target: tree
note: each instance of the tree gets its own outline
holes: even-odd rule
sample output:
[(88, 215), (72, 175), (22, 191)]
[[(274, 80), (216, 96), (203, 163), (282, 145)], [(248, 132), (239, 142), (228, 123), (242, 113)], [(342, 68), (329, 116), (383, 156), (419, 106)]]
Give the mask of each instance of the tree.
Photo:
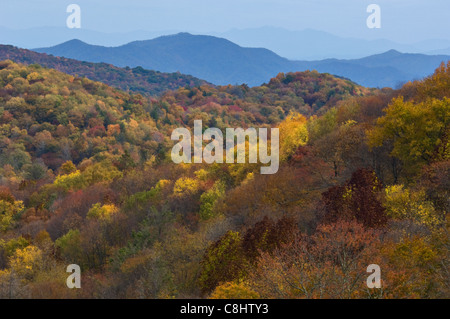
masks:
[(202, 220), (207, 220), (215, 215), (214, 208), (216, 201), (222, 197), (225, 193), (225, 186), (223, 182), (219, 181), (214, 184), (210, 189), (202, 194), (200, 198), (200, 202), (201, 202), (199, 215)]
[(256, 263), (262, 252), (271, 253), (276, 249), (294, 240), (294, 239), (297, 234), (297, 228), (293, 218), (283, 217), (275, 223), (265, 215), (263, 220), (255, 224), (252, 228), (248, 229), (244, 236), (242, 246), (247, 258), (252, 264)]
[(88, 185), (87, 184), (83, 177), (83, 176), (79, 170), (63, 175), (58, 175), (54, 181), (54, 185), (59, 188), (59, 187), (65, 190), (65, 191), (74, 190), (78, 190), (83, 188)]
[(133, 159), (127, 150), (125, 150), (124, 154), (122, 154), (118, 161), (116, 165), (118, 168), (118, 169), (122, 171), (125, 170), (135, 167), (136, 165)]
[(173, 277), (171, 273), (167, 262), (164, 258), (164, 254), (162, 246), (158, 243), (151, 249), (146, 249), (127, 259), (122, 265), (120, 270), (123, 275), (124, 284), (128, 285), (124, 297), (133, 298), (171, 298), (174, 292), (173, 283)]
[(22, 201), (16, 201), (13, 196), (5, 192), (0, 192), (0, 232), (4, 232), (10, 228), (14, 225), (14, 217), (18, 214), (24, 210), (24, 205)]
[(80, 262), (82, 254), (80, 245), (81, 241), (80, 232), (79, 230), (70, 230), (66, 234), (59, 238), (55, 242), (55, 247), (58, 248), (62, 258), (67, 262), (72, 263)]
[(435, 208), (439, 211), (444, 213), (450, 211), (450, 179), (447, 177), (450, 176), (450, 160), (445, 160), (447, 161), (437, 162), (425, 167), (422, 172), (422, 175), (420, 179), (420, 185), (424, 187), (426, 194), (427, 199), (431, 200)]
[(449, 142), (448, 138), (450, 126), (450, 99), (444, 97), (442, 100), (432, 99), (420, 103), (416, 103), (409, 101), (404, 101), (404, 97), (400, 97), (393, 100), (391, 104), (383, 111), (387, 114), (377, 120), (377, 124), (375, 128), (368, 133), (369, 145), (373, 147), (380, 146), (387, 141), (393, 141), (393, 146), (391, 155), (400, 159), (404, 164), (409, 173), (416, 173), (420, 167), (436, 158), (448, 159), (450, 155), (449, 150)]
[(38, 180), (42, 178), (46, 175), (47, 171), (47, 167), (42, 163), (33, 163), (32, 165), (28, 164), (23, 166), (23, 170), (25, 170), (25, 174), (28, 179), (33, 180)]
[(228, 231), (225, 235), (209, 247), (206, 252), (201, 263), (202, 269), (199, 280), (200, 287), (205, 292), (210, 292), (219, 284), (235, 280), (240, 281), (247, 275), (247, 263), (242, 246), (242, 238), (238, 232)]
[(306, 118), (302, 115), (293, 113), (288, 116), (279, 126), (280, 134), (280, 161), (287, 160), (293, 155), (299, 146), (305, 145), (308, 140), (308, 131), (306, 125)]
[(209, 297), (209, 299), (259, 299), (260, 297), (258, 293), (254, 291), (250, 288), (248, 283), (242, 282), (230, 282), (217, 286), (213, 292)]
[(412, 98), (416, 100), (422, 101), (426, 100), (430, 98), (442, 99), (444, 97), (450, 97), (450, 91), (449, 89), (450, 85), (450, 61), (446, 65), (443, 61), (440, 66), (435, 70), (434, 74), (424, 79), (424, 80), (415, 82), (409, 85), (405, 85), (405, 87), (401, 90), (407, 92), (412, 90), (414, 92)]
[(194, 194), (198, 191), (199, 187), (199, 184), (197, 180), (192, 178), (191, 178), (184, 177), (177, 180), (174, 185), (173, 192), (175, 196), (177, 196), (181, 197), (190, 195)]
[[(384, 280), (384, 296), (391, 299), (408, 298), (414, 299), (423, 298), (435, 298), (446, 281), (448, 282), (448, 278), (439, 278), (440, 275), (446, 275), (441, 269), (448, 257), (448, 252), (442, 250), (430, 240), (425, 237), (413, 236), (405, 236), (397, 242), (387, 242), (381, 250), (382, 256), (385, 261), (383, 265)], [(442, 241), (448, 241), (448, 237)]]
[(116, 206), (112, 204), (101, 205), (100, 203), (95, 203), (92, 207), (87, 214), (88, 219), (89, 218), (106, 221), (111, 220), (112, 216), (117, 213), (118, 210)]
[(373, 171), (365, 169), (359, 169), (352, 174), (352, 178), (343, 186), (334, 186), (321, 195), (325, 208), (325, 214), (321, 220), (326, 223), (332, 223), (341, 219), (348, 220), (355, 220), (367, 227), (380, 227), (385, 226), (388, 220), (385, 210), (380, 201), (380, 197), (382, 186), (380, 182)]
[(310, 236), (304, 236), (275, 250), (272, 254), (263, 253), (259, 260), (257, 268), (250, 276), (251, 288), (257, 292), (263, 298), (359, 298), (367, 295), (366, 276), (366, 270), (368, 265), (379, 262), (376, 253), (380, 247), (379, 230), (367, 229), (362, 225), (354, 221), (341, 221), (336, 223), (319, 226), (314, 234)]
[(42, 252), (37, 246), (30, 245), (22, 249), (17, 249), (13, 255), (11, 256), (9, 261), (11, 269), (18, 275), (26, 280), (31, 280), (37, 273), (42, 263)]
[(31, 158), (30, 154), (26, 150), (24, 144), (9, 144), (5, 150), (4, 148), (0, 154), (0, 165), (3, 166), (9, 164), (16, 170), (20, 170), (23, 166), (27, 164), (31, 164)]
[(386, 212), (389, 217), (399, 220), (410, 220), (418, 224), (424, 225), (431, 228), (435, 228), (443, 224), (445, 220), (445, 216), (437, 214), (432, 202), (426, 200), (426, 195), (424, 190), (411, 190), (406, 188), (402, 185), (394, 185), (386, 188), (385, 191), (386, 194), (385, 201)]
[(76, 171), (76, 167), (73, 163), (72, 161), (67, 161), (61, 165), (61, 172), (66, 175), (69, 174), (70, 174)]

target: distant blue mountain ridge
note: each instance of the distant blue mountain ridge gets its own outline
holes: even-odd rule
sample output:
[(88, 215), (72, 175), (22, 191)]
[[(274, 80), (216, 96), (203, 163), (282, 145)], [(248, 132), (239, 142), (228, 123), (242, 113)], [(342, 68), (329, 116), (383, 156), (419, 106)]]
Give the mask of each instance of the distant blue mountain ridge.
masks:
[(79, 40), (71, 40), (52, 47), (34, 49), (34, 51), (89, 62), (105, 62), (121, 67), (141, 67), (162, 72), (179, 72), (197, 77), (217, 85), (236, 84), (246, 83), (250, 86), (256, 86), (267, 82), (279, 73), (310, 70), (314, 70), (347, 78), (361, 85), (369, 87), (396, 87), (408, 81), (422, 78), (431, 74), (441, 63), (450, 60), (450, 55), (430, 55), (414, 53), (403, 53), (393, 50), (359, 59), (328, 59), (312, 61), (295, 61), (284, 58), (267, 49), (261, 48), (245, 48), (223, 38), (203, 35), (194, 35), (187, 33), (180, 33), (172, 35), (159, 37), (151, 40), (137, 41), (115, 47), (108, 47), (88, 44)]

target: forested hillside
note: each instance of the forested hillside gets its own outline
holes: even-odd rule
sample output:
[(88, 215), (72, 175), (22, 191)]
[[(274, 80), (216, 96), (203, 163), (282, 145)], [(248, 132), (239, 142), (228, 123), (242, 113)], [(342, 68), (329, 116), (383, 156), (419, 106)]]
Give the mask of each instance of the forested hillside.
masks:
[(12, 60), (18, 63), (23, 63), (29, 65), (34, 64), (38, 64), (45, 67), (52, 68), (65, 73), (82, 77), (86, 77), (95, 81), (99, 81), (119, 89), (147, 95), (157, 96), (168, 90), (178, 89), (179, 87), (204, 85), (208, 84), (206, 81), (198, 79), (192, 76), (178, 73), (164, 73), (156, 71), (143, 69), (142, 67), (128, 68), (121, 68), (105, 63), (98, 63), (84, 62), (72, 59), (54, 56), (23, 49), (7, 45), (0, 45), (0, 60)]
[[(35, 65), (26, 66), (6, 60), (0, 63), (0, 297), (25, 298), (425, 298), (449, 298), (449, 223), (448, 218), (450, 191), (450, 64), (443, 65), (425, 80), (406, 84), (399, 90), (369, 90), (344, 79), (314, 72), (280, 74), (261, 87), (199, 85), (166, 92), (159, 99), (121, 91), (102, 83)], [(192, 128), (194, 119), (203, 119), (203, 127), (278, 127), (280, 131), (280, 169), (275, 175), (260, 175), (258, 164), (174, 164), (170, 158), (172, 130), (179, 127)], [(82, 269), (82, 289), (66, 289), (66, 266), (77, 263)], [(367, 289), (367, 266), (378, 264), (382, 271), (383, 289)]]

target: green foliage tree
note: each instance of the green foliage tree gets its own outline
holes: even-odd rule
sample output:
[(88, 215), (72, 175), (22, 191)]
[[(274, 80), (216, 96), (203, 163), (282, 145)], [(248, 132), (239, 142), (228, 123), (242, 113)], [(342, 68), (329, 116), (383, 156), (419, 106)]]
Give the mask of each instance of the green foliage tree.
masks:
[(199, 278), (199, 282), (200, 286), (204, 292), (210, 292), (220, 284), (233, 280), (240, 280), (244, 279), (247, 273), (247, 264), (242, 247), (242, 238), (238, 232), (229, 231), (225, 235), (212, 245), (208, 249), (203, 258), (202, 263), (202, 271)]
[(214, 209), (215, 204), (217, 200), (224, 196), (225, 192), (225, 186), (223, 182), (219, 181), (214, 184), (212, 188), (202, 194), (200, 198), (200, 202), (201, 202), (199, 215), (202, 220), (207, 220), (215, 215)]

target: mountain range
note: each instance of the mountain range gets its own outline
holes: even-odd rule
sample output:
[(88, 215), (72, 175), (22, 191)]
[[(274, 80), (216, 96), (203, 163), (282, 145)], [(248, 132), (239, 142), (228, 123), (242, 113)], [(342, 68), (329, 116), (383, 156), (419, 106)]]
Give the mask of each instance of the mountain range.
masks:
[[(224, 38), (244, 47), (261, 47), (266, 48), (283, 57), (293, 60), (319, 60), (329, 58), (354, 59), (385, 52), (392, 49), (402, 52), (430, 54), (450, 54), (450, 39), (431, 39), (407, 43), (402, 43), (387, 39), (388, 35), (384, 34), (385, 38), (374, 38), (369, 34), (361, 38), (340, 36), (331, 33), (313, 29), (297, 30), (289, 30), (284, 28), (269, 26), (264, 26), (256, 28), (234, 29), (223, 32), (199, 32), (191, 29), (189, 33), (209, 35)], [(110, 47), (123, 45), (133, 41), (153, 39), (160, 36), (175, 34), (182, 30), (154, 30), (150, 31), (142, 30), (110, 33), (91, 30), (86, 28), (76, 29), (70, 29), (63, 27), (43, 27), (15, 30), (0, 26), (0, 43), (12, 45), (23, 48), (50, 47), (74, 39), (78, 39), (84, 42)]]
[(339, 36), (326, 32), (312, 29), (298, 30), (289, 30), (281, 28), (267, 26), (265, 27), (242, 29), (234, 29), (221, 33), (212, 34), (227, 39), (241, 46), (248, 47), (263, 47), (271, 50), (279, 55), (292, 60), (315, 60), (331, 58), (348, 59), (354, 59), (385, 52), (393, 49), (402, 52), (430, 54), (434, 52), (440, 52), (434, 54), (449, 54), (450, 41), (445, 39), (432, 39), (419, 41), (412, 43), (400, 43), (390, 40), (381, 38), (377, 39), (346, 37)]
[(179, 72), (203, 79), (214, 84), (220, 85), (245, 83), (251, 86), (256, 86), (266, 82), (281, 72), (287, 72), (313, 70), (348, 78), (357, 83), (369, 87), (396, 87), (408, 81), (422, 78), (432, 73), (442, 62), (450, 60), (450, 56), (403, 53), (393, 50), (359, 59), (331, 59), (308, 61), (295, 61), (282, 57), (267, 49), (242, 47), (226, 39), (212, 36), (194, 35), (187, 33), (179, 33), (174, 35), (159, 37), (151, 40), (137, 41), (115, 47), (108, 47), (88, 44), (79, 40), (71, 40), (52, 47), (34, 49), (34, 51), (72, 59), (99, 63), (104, 62), (120, 67), (136, 67), (140, 66), (145, 69), (157, 70), (161, 72)]

